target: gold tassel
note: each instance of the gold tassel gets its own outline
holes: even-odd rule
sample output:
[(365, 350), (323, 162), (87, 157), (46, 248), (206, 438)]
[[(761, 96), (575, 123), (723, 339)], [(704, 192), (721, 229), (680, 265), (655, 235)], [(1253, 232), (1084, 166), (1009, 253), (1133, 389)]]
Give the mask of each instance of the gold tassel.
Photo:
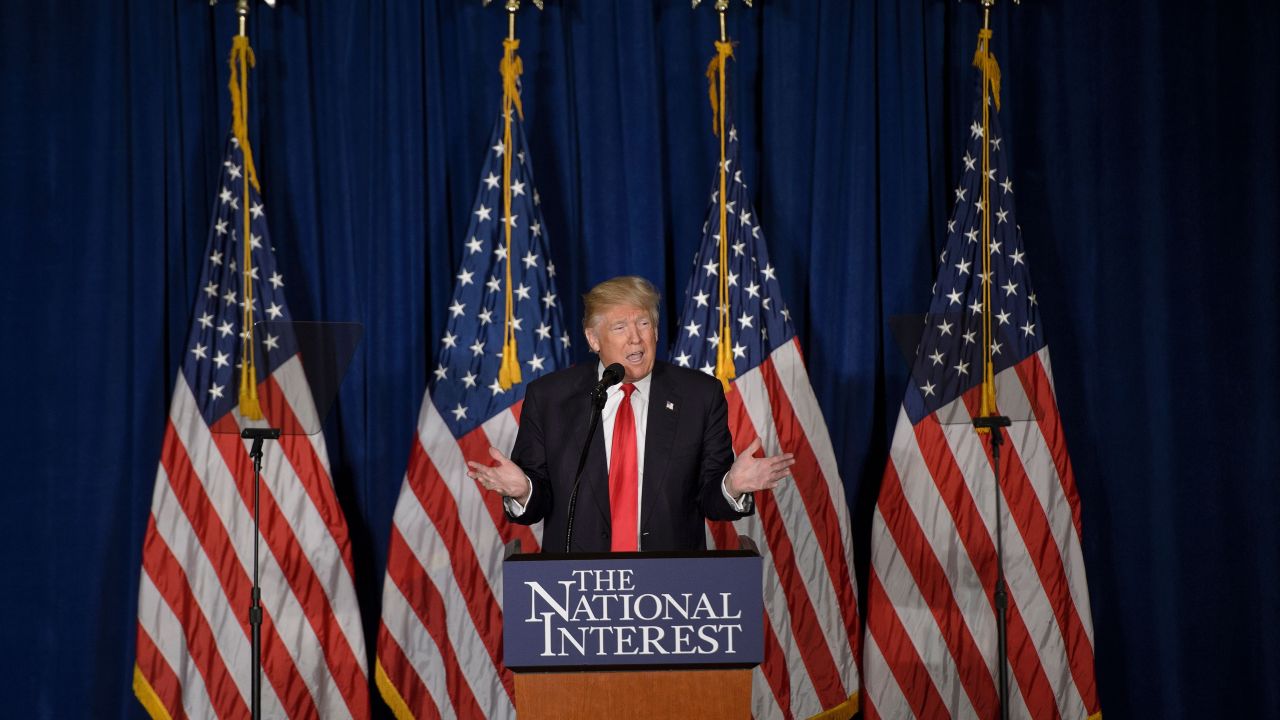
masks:
[(719, 136), (721, 132), (720, 106), (722, 105), (720, 87), (723, 81), (723, 74), (727, 61), (733, 55), (732, 44), (728, 42), (716, 41), (715, 46), (718, 53), (709, 63), (706, 73), (709, 85), (709, 93), (710, 103), (713, 113), (713, 132)]
[(245, 179), (242, 202), (243, 221), (241, 242), (243, 250), (242, 266), (244, 311), (242, 320), (244, 329), (241, 346), (241, 373), (239, 393), (239, 407), (241, 415), (247, 419), (258, 420), (263, 418), (257, 391), (253, 327), (253, 295), (250, 220), (250, 202), (249, 185), (260, 192), (248, 137), (247, 124), (248, 107), (247, 86), (248, 68), (255, 66), (255, 56), (246, 36), (240, 34), (234, 38), (229, 61), (231, 73), (229, 83), (233, 114), (233, 133), (242, 152), (245, 166)]
[(979, 43), (973, 59), (973, 66), (983, 71), (984, 75), (984, 91), (989, 84), (997, 112), (1000, 108), (1000, 96), (1001, 72), (994, 54), (990, 52), (989, 44), (993, 32), (989, 29), (981, 29), (979, 33)]
[(498, 375), (499, 386), (506, 390), (522, 381), (514, 325), (514, 303), (512, 287), (512, 267), (511, 172), (512, 152), (511, 115), (513, 108), (523, 120), (522, 106), (518, 90), (518, 79), (523, 70), (522, 61), (516, 53), (519, 43), (518, 39), (508, 38), (503, 41), (504, 56), (500, 66), (503, 88), (504, 140), (504, 160), (503, 193), (505, 235), (507, 252), (505, 262), (505, 311), (503, 353)]
[(727, 393), (730, 389), (730, 383), (736, 376), (732, 352), (732, 338), (729, 287), (728, 282), (727, 199), (726, 135), (724, 126), (727, 116), (725, 75), (728, 60), (733, 55), (732, 44), (726, 41), (716, 41), (715, 46), (718, 54), (709, 63), (706, 75), (709, 81), (709, 93), (713, 115), (713, 130), (720, 140), (719, 189), (718, 197), (719, 203), (719, 338), (715, 375)]

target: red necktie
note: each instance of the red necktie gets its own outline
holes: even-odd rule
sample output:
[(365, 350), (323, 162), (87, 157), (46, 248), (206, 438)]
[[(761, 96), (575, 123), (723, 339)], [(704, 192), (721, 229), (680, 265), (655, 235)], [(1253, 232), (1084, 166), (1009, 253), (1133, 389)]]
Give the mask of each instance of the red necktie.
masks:
[(611, 537), (611, 551), (636, 551), (638, 531), (638, 464), (635, 419), (630, 400), (635, 387), (633, 383), (626, 383), (621, 386), (623, 397), (614, 419), (613, 434), (610, 456), (609, 489), (612, 528)]

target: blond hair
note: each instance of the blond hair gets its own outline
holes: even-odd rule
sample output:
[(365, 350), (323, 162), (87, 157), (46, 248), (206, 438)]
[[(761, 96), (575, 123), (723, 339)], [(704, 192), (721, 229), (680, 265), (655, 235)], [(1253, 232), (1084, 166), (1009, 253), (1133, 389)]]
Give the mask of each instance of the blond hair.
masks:
[(606, 308), (616, 306), (634, 306), (643, 309), (648, 313), (651, 323), (656, 327), (658, 320), (658, 312), (660, 296), (653, 284), (643, 277), (635, 276), (619, 276), (599, 283), (583, 296), (584, 303), (583, 328), (593, 328)]

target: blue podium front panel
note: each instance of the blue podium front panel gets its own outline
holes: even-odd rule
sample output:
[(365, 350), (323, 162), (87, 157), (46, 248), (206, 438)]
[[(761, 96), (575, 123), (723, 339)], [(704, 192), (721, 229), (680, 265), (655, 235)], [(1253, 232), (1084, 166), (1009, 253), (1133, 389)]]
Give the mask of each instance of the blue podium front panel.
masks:
[(751, 552), (724, 552), (677, 555), (622, 553), (584, 557), (536, 555), (516, 555), (505, 563), (503, 585), (504, 663), (510, 669), (625, 668), (653, 668), (679, 666), (750, 667), (763, 661), (762, 558)]

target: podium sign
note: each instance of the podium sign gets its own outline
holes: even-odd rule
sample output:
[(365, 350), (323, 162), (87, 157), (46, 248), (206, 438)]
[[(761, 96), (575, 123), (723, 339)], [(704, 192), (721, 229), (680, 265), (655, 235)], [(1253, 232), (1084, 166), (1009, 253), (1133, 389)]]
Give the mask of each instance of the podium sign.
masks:
[(505, 564), (503, 585), (504, 665), (514, 670), (563, 670), (589, 668), (753, 667), (763, 661), (762, 562), (760, 556), (747, 550), (697, 553), (622, 553), (579, 555), (512, 555)]

